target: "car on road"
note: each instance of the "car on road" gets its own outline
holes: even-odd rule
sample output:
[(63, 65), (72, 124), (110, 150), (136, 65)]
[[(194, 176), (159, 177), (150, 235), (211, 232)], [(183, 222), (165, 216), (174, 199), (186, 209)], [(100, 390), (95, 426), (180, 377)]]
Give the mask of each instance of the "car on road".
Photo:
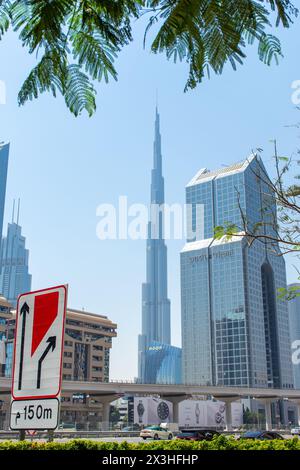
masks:
[(75, 431), (76, 429), (75, 423), (60, 423), (58, 427), (59, 430), (66, 430)]
[(247, 432), (243, 434), (238, 438), (241, 439), (247, 439), (266, 440), (273, 440), (277, 439), (282, 440), (284, 439), (282, 435), (276, 432), (272, 431), (247, 431)]
[(300, 427), (296, 427), (291, 429), (291, 434), (294, 435), (300, 435)]
[(220, 433), (214, 430), (205, 429), (197, 430), (188, 429), (184, 429), (180, 431), (180, 432), (176, 437), (176, 439), (182, 440), (197, 441), (201, 441), (203, 440), (210, 441), (215, 437), (220, 436)]
[(137, 424), (132, 424), (134, 425), (126, 426), (122, 428), (121, 429), (122, 432), (135, 432), (140, 430), (140, 426)]
[(146, 439), (151, 439), (158, 440), (160, 439), (169, 440), (173, 439), (173, 434), (169, 429), (159, 426), (148, 426), (141, 430), (140, 435), (141, 438)]

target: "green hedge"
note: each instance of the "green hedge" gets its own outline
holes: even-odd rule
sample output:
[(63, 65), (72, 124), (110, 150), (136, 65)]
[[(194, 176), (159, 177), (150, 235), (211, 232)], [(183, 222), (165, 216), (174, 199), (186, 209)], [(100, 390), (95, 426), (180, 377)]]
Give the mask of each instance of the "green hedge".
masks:
[(103, 442), (80, 439), (72, 440), (64, 443), (54, 442), (36, 442), (24, 441), (18, 442), (8, 441), (0, 442), (0, 450), (77, 450), (81, 451), (96, 450), (168, 450), (176, 451), (187, 450), (300, 450), (300, 440), (296, 437), (292, 439), (267, 441), (243, 440), (238, 441), (231, 437), (220, 436), (212, 441), (191, 442), (174, 440), (172, 441), (153, 441), (146, 443), (129, 443), (125, 441), (121, 443), (117, 442)]

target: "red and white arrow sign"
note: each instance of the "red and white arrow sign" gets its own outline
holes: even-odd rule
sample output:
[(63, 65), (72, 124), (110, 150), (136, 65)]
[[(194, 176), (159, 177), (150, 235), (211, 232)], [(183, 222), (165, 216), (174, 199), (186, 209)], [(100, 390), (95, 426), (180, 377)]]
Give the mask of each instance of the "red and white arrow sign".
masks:
[(65, 316), (66, 312), (67, 286), (59, 286), (43, 290), (23, 294), (19, 297), (17, 309), (12, 388), (12, 395), (15, 400), (35, 398), (54, 398), (60, 394), (61, 386), (61, 374)]

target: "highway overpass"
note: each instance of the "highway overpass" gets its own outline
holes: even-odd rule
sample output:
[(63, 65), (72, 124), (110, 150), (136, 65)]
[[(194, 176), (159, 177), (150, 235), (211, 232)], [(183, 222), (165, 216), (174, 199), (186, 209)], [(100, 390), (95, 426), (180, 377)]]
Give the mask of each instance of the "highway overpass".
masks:
[[(182, 401), (189, 398), (197, 396), (213, 397), (213, 398), (224, 401), (228, 405), (232, 402), (247, 397), (254, 398), (264, 403), (266, 408), (266, 415), (267, 429), (271, 424), (271, 402), (280, 399), (287, 399), (298, 404), (298, 415), (300, 418), (300, 390), (286, 389), (257, 388), (237, 387), (212, 386), (192, 385), (141, 384), (130, 382), (111, 382), (107, 383), (83, 381), (62, 381), (62, 393), (82, 393), (99, 398), (103, 405), (103, 409), (104, 421), (108, 420), (110, 403), (120, 396), (127, 395), (139, 396), (156, 395), (173, 402), (173, 410), (174, 422), (178, 422), (178, 404)], [(0, 378), (0, 394), (5, 395), (10, 395), (11, 378)], [(229, 429), (230, 428), (231, 418), (231, 406), (226, 407), (226, 416)]]
[[(194, 385), (175, 385), (153, 384), (142, 384), (130, 382), (111, 382), (107, 383), (83, 381), (62, 381), (62, 392), (84, 393), (95, 396), (101, 396), (104, 398), (110, 395), (153, 395), (158, 395), (164, 397), (168, 396), (176, 398), (202, 395), (205, 396), (212, 396), (216, 398), (230, 398), (234, 397), (237, 399), (245, 397), (278, 399), (283, 398), (293, 400), (300, 400), (300, 390), (288, 389), (257, 388), (237, 387), (212, 386)], [(0, 378), (0, 394), (10, 394), (11, 378)]]

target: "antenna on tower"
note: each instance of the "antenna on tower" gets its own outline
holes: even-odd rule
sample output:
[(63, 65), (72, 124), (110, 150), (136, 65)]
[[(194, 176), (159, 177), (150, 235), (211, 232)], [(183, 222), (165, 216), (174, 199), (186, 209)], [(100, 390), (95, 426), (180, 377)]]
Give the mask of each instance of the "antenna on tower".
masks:
[(20, 205), (20, 197), (18, 200), (18, 204), (17, 219), (17, 225), (19, 225), (19, 219)]
[(13, 199), (13, 203), (12, 216), (12, 225), (14, 222), (14, 218), (15, 204), (15, 199)]

